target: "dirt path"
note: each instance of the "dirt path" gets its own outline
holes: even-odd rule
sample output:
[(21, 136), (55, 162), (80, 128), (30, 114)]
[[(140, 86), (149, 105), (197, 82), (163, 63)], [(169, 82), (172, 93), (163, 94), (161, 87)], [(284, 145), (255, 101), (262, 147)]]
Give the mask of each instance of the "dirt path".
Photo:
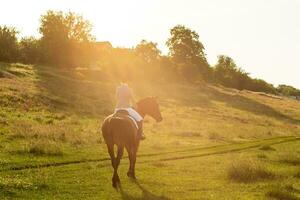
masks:
[[(175, 151), (161, 152), (162, 153), (143, 154), (139, 155), (137, 163), (141, 164), (146, 163), (157, 161), (170, 161), (182, 159), (186, 159), (206, 156), (222, 154), (234, 152), (244, 151), (245, 150), (257, 148), (263, 145), (273, 145), (283, 143), (293, 142), (300, 141), (300, 137), (290, 136), (286, 137), (278, 137), (260, 140), (253, 141), (249, 142), (232, 144), (220, 145), (206, 147), (196, 148), (183, 149)], [(8, 167), (0, 170), (0, 171), (19, 170), (33, 169), (51, 167), (56, 167), (70, 165), (87, 163), (96, 162), (103, 162), (103, 164), (97, 167), (101, 167), (110, 166), (110, 158), (106, 157), (107, 158), (96, 159), (78, 160), (62, 162), (54, 163), (48, 163), (37, 165), (25, 165), (14, 167)], [(126, 160), (126, 156), (122, 158)]]

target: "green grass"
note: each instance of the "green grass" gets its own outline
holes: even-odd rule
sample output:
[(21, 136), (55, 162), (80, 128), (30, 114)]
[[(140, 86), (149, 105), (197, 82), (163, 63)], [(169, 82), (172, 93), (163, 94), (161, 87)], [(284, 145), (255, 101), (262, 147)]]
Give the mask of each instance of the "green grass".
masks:
[[(0, 199), (157, 199), (253, 199), (280, 198), (288, 195), (299, 199), (299, 170), (300, 102), (295, 100), (274, 98), (248, 91), (241, 91), (209, 85), (189, 85), (173, 83), (165, 84), (159, 83), (135, 82), (131, 83), (138, 97), (152, 95), (159, 96), (164, 121), (158, 124), (148, 117), (145, 121), (145, 131), (147, 139), (141, 143), (137, 164), (138, 183), (130, 181), (126, 175), (128, 160), (125, 156), (121, 162), (120, 171), (122, 190), (116, 191), (111, 186), (112, 171), (106, 148), (100, 133), (100, 128), (103, 118), (112, 112), (114, 105), (114, 89), (117, 82), (105, 80), (99, 69), (80, 69), (72, 70), (41, 66), (1, 63), (0, 71)], [(279, 188), (284, 188), (281, 195)]]
[[(274, 199), (283, 200), (298, 200), (299, 198), (300, 190), (296, 189), (291, 185), (286, 185), (288, 186), (283, 187), (279, 185), (280, 186), (276, 186), (267, 193), (266, 196), (270, 197)], [(298, 196), (297, 194), (298, 192)]]

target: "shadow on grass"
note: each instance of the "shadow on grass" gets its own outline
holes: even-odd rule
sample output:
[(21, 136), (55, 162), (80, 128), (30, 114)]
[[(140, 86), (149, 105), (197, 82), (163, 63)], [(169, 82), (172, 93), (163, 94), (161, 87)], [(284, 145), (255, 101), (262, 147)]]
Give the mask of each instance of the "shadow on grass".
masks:
[[(222, 89), (211, 85), (206, 84), (198, 86), (180, 85), (176, 85), (167, 87), (163, 87), (169, 92), (163, 95), (167, 105), (172, 103), (179, 106), (183, 106), (182, 105), (195, 108), (196, 112), (198, 107), (205, 109), (213, 108), (215, 105), (212, 101), (224, 103), (226, 106), (245, 111), (255, 114), (269, 117), (274, 118), (278, 120), (283, 120), (295, 124), (300, 124), (300, 119), (294, 118), (288, 115), (284, 114), (277, 110), (269, 106), (254, 99), (245, 96), (241, 94), (238, 90), (227, 88)], [(226, 117), (226, 112), (223, 116)]]
[(30, 65), (26, 65), (18, 63), (6, 63), (0, 62), (0, 78), (9, 78), (22, 77), (29, 76), (27, 75), (32, 74), (27, 71), (28, 70), (32, 69)]
[(92, 115), (97, 116), (105, 114), (107, 115), (111, 113), (113, 109), (114, 99), (114, 88), (112, 88), (111, 83), (108, 83), (103, 76), (103, 73), (96, 71), (80, 69), (52, 68), (45, 66), (35, 66), (36, 72), (38, 78), (37, 85), (40, 89), (39, 99), (46, 105), (55, 110), (62, 110), (72, 114), (77, 114), (81, 116), (90, 116)]
[(142, 192), (142, 196), (140, 197), (134, 197), (125, 192), (122, 188), (123, 187), (118, 188), (120, 189), (120, 193), (123, 200), (169, 200), (169, 198), (163, 196), (159, 196), (152, 193), (143, 187), (138, 181), (134, 181), (134, 182)]
[(218, 89), (211, 87), (207, 87), (204, 92), (205, 92), (209, 95), (211, 100), (213, 100), (226, 103), (228, 106), (241, 110), (247, 111), (257, 115), (263, 115), (274, 118), (278, 120), (283, 120), (287, 121), (291, 123), (298, 124), (300, 123), (300, 119), (295, 119), (278, 111), (271, 107), (259, 102), (249, 98), (243, 96), (239, 94), (233, 93), (231, 94), (219, 91)]
[(4, 187), (3, 188), (0, 184), (0, 199), (12, 199), (17, 197), (16, 193), (9, 190)]
[[(40, 91), (38, 95), (38, 101), (50, 108), (54, 108), (59, 110), (63, 110), (73, 114), (86, 115), (93, 115), (97, 116), (110, 114), (113, 110), (115, 99), (115, 83), (107, 78), (104, 72), (98, 70), (84, 69), (71, 69), (40, 66), (35, 66), (32, 68), (36, 71), (37, 80), (36, 84)], [(182, 85), (170, 84), (169, 88), (167, 84), (161, 89), (157, 90), (159, 86), (151, 84), (151, 89), (164, 94), (163, 96), (166, 103), (172, 105), (178, 103), (180, 106), (208, 108), (214, 106), (213, 101), (224, 102), (227, 106), (246, 111), (259, 115), (263, 115), (277, 119), (299, 124), (300, 120), (280, 112), (269, 106), (257, 101), (239, 94), (233, 90), (220, 89), (209, 85), (204, 85), (199, 87), (195, 87), (190, 85)], [(139, 90), (145, 90), (149, 92), (146, 84), (141, 84)], [(0, 63), (0, 69), (7, 71), (7, 66)], [(27, 67), (21, 65), (17, 67)]]

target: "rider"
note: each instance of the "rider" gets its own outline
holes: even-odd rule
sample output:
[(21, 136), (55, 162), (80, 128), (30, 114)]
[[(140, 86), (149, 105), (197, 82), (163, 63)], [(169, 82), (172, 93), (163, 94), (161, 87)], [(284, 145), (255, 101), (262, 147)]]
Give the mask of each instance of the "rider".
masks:
[(127, 81), (122, 81), (116, 90), (117, 104), (116, 103), (115, 113), (119, 110), (127, 110), (127, 111), (132, 118), (134, 118), (137, 123), (138, 127), (138, 134), (140, 138), (141, 139), (145, 139), (145, 137), (143, 134), (143, 118), (136, 110), (131, 107), (134, 106), (136, 107), (136, 101), (135, 101), (132, 89), (130, 88), (126, 82)]

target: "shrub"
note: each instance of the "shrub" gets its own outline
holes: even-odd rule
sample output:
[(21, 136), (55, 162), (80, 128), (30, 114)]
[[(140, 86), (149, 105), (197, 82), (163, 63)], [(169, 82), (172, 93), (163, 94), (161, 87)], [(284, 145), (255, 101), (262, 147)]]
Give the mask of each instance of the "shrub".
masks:
[(228, 171), (228, 178), (231, 180), (238, 182), (248, 183), (266, 179), (271, 179), (275, 177), (272, 173), (266, 170), (264, 166), (260, 163), (252, 161), (237, 161), (229, 166)]
[(291, 154), (285, 154), (280, 156), (282, 157), (279, 160), (280, 164), (281, 163), (297, 166), (300, 165), (300, 157), (299, 155)]
[(267, 157), (265, 154), (261, 153), (256, 156), (261, 159), (266, 159)]
[(222, 137), (219, 133), (215, 132), (209, 132), (208, 137), (210, 140), (220, 140), (224, 139), (223, 136)]
[(25, 148), (25, 152), (26, 152), (37, 155), (49, 155), (58, 156), (63, 155), (63, 151), (61, 145), (55, 142), (47, 140), (36, 140), (38, 141), (33, 141), (29, 143), (29, 145)]
[(8, 62), (12, 62), (17, 61), (18, 55), (18, 50), (17, 35), (18, 33), (15, 28), (4, 26), (0, 26), (0, 61)]
[(276, 150), (272, 147), (268, 145), (264, 145), (262, 146), (258, 149), (265, 151), (274, 151)]
[(293, 176), (296, 178), (300, 178), (300, 170)]
[(64, 139), (59, 138), (59, 136), (54, 133), (41, 132), (37, 132), (37, 130), (33, 129), (31, 125), (25, 124), (27, 125), (22, 128), (24, 129), (19, 129), (18, 125), (16, 128), (20, 130), (17, 130), (10, 135), (11, 139), (23, 139), (27, 142), (23, 147), (22, 149), (16, 150), (12, 150), (12, 154), (13, 153), (15, 152), (20, 154), (27, 153), (38, 155), (53, 155), (57, 156), (63, 154), (61, 143)]
[(277, 187), (275, 188), (274, 188), (265, 195), (267, 196), (275, 199), (282, 200), (298, 200), (300, 199), (291, 192), (287, 191), (288, 190), (283, 188)]
[(20, 60), (22, 63), (30, 64), (34, 64), (38, 62), (39, 62), (41, 56), (40, 41), (36, 39), (33, 37), (24, 37), (26, 38), (22, 38), (19, 44), (19, 48)]

